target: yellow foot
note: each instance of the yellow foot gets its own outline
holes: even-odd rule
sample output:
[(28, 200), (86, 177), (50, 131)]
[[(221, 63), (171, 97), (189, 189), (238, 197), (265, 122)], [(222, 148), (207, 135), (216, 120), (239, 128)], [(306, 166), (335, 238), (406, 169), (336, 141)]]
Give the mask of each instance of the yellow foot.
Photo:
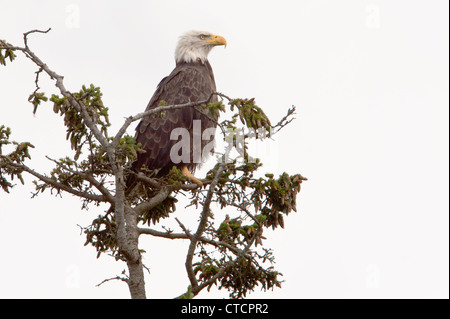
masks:
[(187, 168), (187, 166), (183, 166), (182, 170), (181, 171), (184, 176), (188, 177), (190, 181), (196, 184), (200, 187), (204, 186), (203, 185), (203, 183), (198, 179), (194, 176), (192, 174)]

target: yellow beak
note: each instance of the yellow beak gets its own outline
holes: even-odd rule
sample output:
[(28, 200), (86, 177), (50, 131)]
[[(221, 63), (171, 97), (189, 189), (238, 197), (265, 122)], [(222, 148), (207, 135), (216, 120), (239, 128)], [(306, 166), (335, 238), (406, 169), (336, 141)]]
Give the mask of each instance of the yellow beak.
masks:
[(221, 36), (217, 35), (213, 35), (212, 39), (206, 40), (202, 42), (208, 43), (214, 45), (224, 45), (226, 48), (227, 43), (225, 38)]

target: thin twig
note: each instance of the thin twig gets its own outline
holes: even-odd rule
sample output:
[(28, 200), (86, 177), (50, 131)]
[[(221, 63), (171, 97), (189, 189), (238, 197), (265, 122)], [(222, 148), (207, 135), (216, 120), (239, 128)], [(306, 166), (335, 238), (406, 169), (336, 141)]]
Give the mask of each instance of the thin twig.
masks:
[(107, 282), (114, 280), (120, 280), (128, 284), (129, 280), (128, 278), (125, 278), (118, 276), (111, 278), (103, 280), (103, 281), (96, 285), (96, 287), (98, 287)]
[(44, 34), (49, 32), (51, 29), (52, 28), (48, 28), (46, 31), (38, 30), (37, 29), (26, 32), (23, 35), (25, 47), (26, 48), (28, 49), (28, 38), (27, 38), (29, 34), (34, 33), (44, 33)]
[(276, 125), (272, 126), (272, 129), (277, 129), (273, 132), (271, 132), (271, 135), (273, 135), (277, 133), (287, 125), (293, 121), (294, 119), (295, 121), (295, 117), (290, 117), (293, 116), (295, 113), (296, 107), (294, 106), (287, 110), (289, 111), (287, 113)]

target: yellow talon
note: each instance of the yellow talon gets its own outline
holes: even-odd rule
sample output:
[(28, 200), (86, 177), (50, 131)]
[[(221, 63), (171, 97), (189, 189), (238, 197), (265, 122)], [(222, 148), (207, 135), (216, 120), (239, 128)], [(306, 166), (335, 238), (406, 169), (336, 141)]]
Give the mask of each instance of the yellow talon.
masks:
[(194, 176), (192, 174), (188, 169), (187, 166), (183, 166), (181, 171), (184, 177), (185, 176), (192, 182), (196, 184), (200, 187), (204, 186), (203, 185), (203, 183), (198, 179)]

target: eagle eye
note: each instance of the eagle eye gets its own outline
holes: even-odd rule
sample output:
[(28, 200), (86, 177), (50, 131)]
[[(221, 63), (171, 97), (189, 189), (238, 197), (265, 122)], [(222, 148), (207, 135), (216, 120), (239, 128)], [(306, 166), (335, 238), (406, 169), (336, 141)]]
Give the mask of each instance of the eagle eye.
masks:
[(198, 37), (202, 40), (204, 40), (208, 37), (206, 35), (202, 34)]

